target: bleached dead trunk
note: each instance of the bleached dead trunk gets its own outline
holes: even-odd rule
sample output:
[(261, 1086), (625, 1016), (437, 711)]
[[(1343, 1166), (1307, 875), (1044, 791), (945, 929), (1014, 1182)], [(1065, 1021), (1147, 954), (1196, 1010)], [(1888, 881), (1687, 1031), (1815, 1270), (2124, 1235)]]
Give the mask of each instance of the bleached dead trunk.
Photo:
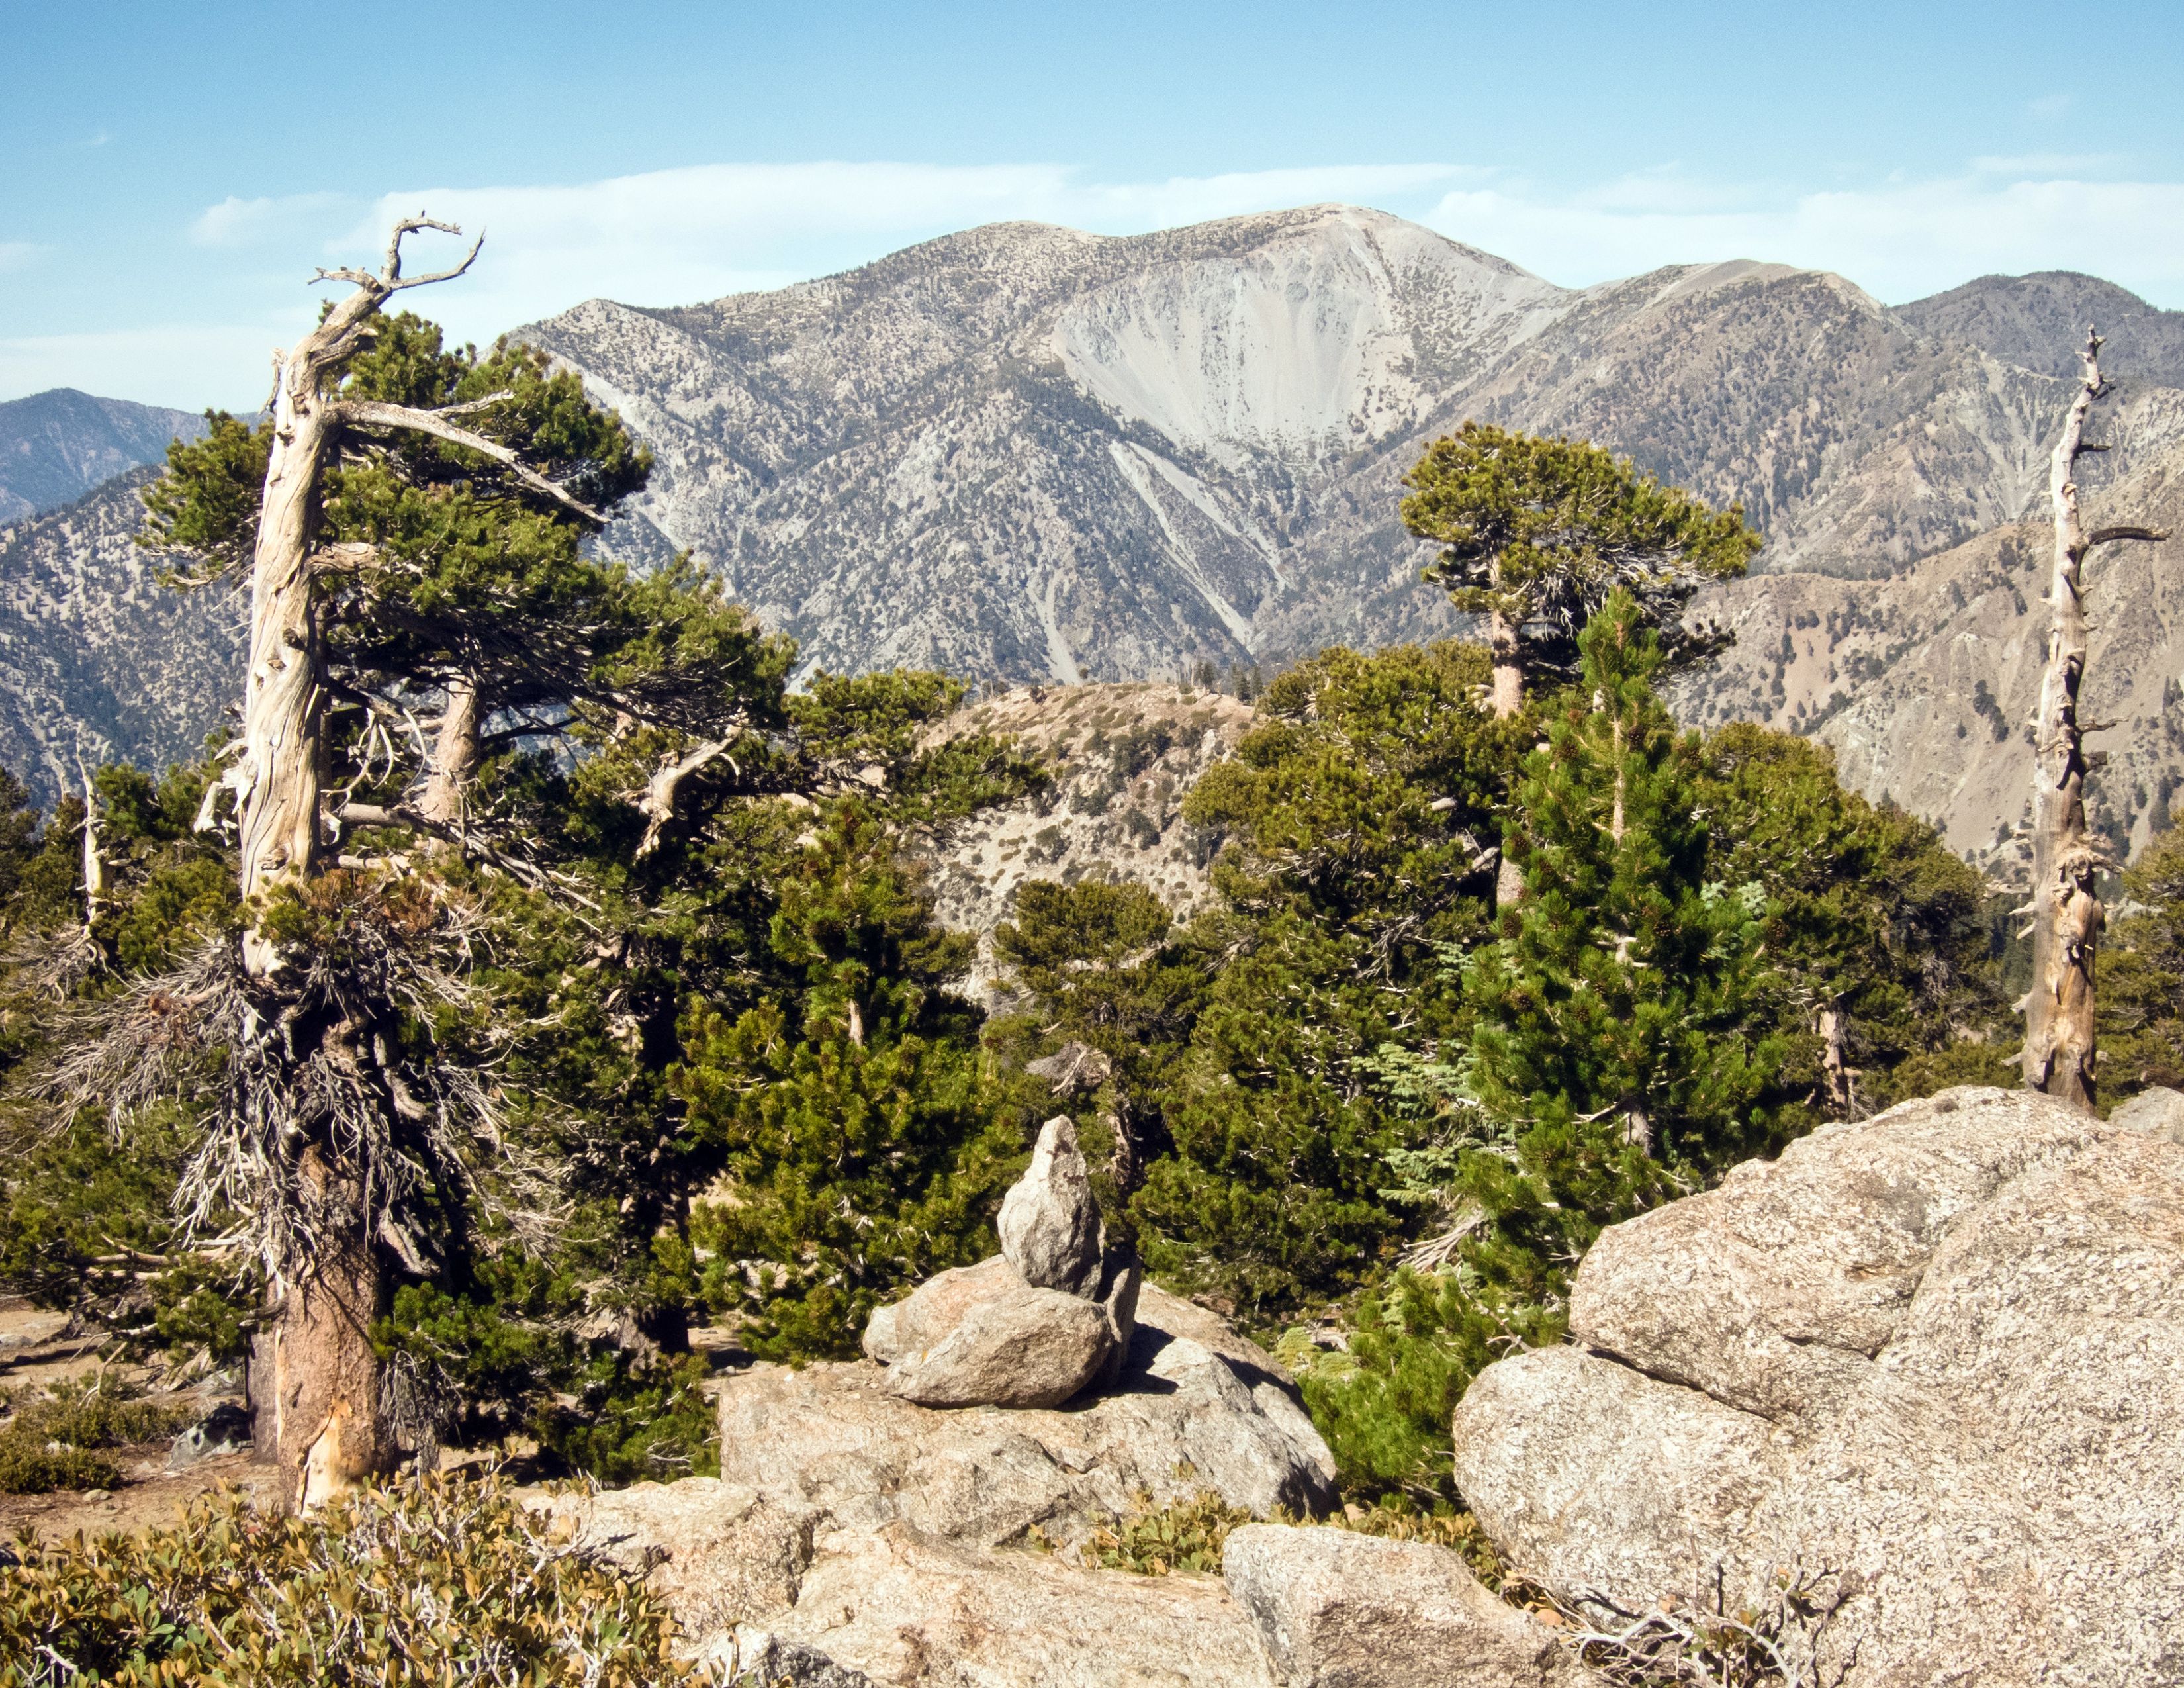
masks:
[(476, 684), (460, 677), (448, 682), (446, 705), (437, 733), (425, 788), (418, 804), (419, 811), (425, 820), (443, 826), (456, 826), (462, 820), (465, 789), (475, 772), (479, 754), (480, 703)]
[(2050, 631), (2036, 730), (2031, 900), (2032, 984), (2023, 1003), (2027, 1030), (2021, 1057), (2025, 1086), (2092, 1109), (2096, 1096), (2095, 958), (2105, 915), (2096, 889), (2098, 872), (2111, 866), (2087, 833), (2084, 790), (2086, 766), (2078, 709), (2087, 659), (2087, 626), (2083, 601), (2085, 557), (2095, 546), (2113, 540), (2165, 538), (2158, 530), (2114, 526), (2087, 532), (2081, 521), (2074, 463), (2086, 451), (2104, 449), (2085, 441), (2084, 429), (2094, 403), (2106, 393), (2098, 359), (2102, 338), (2091, 330), (2082, 355), (2082, 378), (2051, 463), (2051, 495), (2056, 544), (2049, 592)]
[[(1490, 705), (1496, 718), (1507, 718), (1519, 712), (1524, 706), (1524, 682), (1518, 626), (1497, 608), (1489, 613), (1488, 626), (1490, 675)], [(1496, 908), (1512, 908), (1522, 902), (1524, 889), (1522, 873), (1504, 849), (1497, 872), (1496, 897)], [(1498, 558), (1490, 565), (1490, 582), (1497, 591), (1502, 581)]]
[[(249, 648), (245, 684), (243, 747), (241, 761), (240, 888), (246, 900), (310, 872), (317, 860), (323, 704), (320, 632), (312, 589), (310, 555), (325, 464), (331, 445), (327, 396), (320, 390), (327, 361), (324, 350), (341, 313), (337, 311), (284, 360), (276, 391), (272, 439), (253, 561)], [(254, 978), (270, 978), (281, 964), (278, 949), (253, 922), (242, 938), (245, 968)], [(358, 324), (345, 324), (345, 339), (353, 343)]]

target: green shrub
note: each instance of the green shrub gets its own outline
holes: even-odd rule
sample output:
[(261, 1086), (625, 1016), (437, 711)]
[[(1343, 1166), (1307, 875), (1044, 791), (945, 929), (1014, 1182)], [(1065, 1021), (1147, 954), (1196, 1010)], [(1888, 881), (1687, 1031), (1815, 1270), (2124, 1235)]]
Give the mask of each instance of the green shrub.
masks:
[(114, 1487), (120, 1481), (120, 1468), (96, 1451), (153, 1441), (176, 1433), (189, 1419), (187, 1412), (142, 1399), (141, 1391), (109, 1372), (88, 1379), (61, 1379), (31, 1401), (8, 1400), (12, 1414), (0, 1430), (0, 1492), (20, 1494)]
[[(1256, 1521), (1250, 1511), (1228, 1505), (1215, 1494), (1202, 1490), (1188, 1500), (1155, 1508), (1146, 1493), (1139, 1491), (1130, 1514), (1112, 1527), (1095, 1531), (1080, 1552), (1088, 1566), (1156, 1576), (1181, 1573), (1220, 1574), (1226, 1540), (1234, 1530)], [(1321, 1521), (1278, 1512), (1272, 1522), (1287, 1524), (1320, 1524), (1377, 1537), (1420, 1542), (1457, 1552), (1488, 1588), (1500, 1589), (1507, 1574), (1472, 1514), (1443, 1505), (1429, 1511), (1410, 1507), (1399, 1498), (1385, 1504), (1366, 1506), (1351, 1503)]]
[(113, 1488), (120, 1482), (120, 1468), (100, 1455), (70, 1447), (51, 1448), (38, 1440), (11, 1431), (0, 1433), (0, 1494), (34, 1494), (61, 1490), (83, 1490)]
[(61, 1683), (284, 1685), (434, 1685), (460, 1681), (629, 1688), (705, 1680), (672, 1656), (674, 1623), (640, 1580), (556, 1539), (500, 1485), (433, 1477), (343, 1499), (309, 1517), (268, 1517), (234, 1496), (199, 1500), (176, 1528), (47, 1546), (25, 1532), (14, 1567), (0, 1569), (0, 1685), (58, 1688)]
[(1087, 1565), (1160, 1577), (1177, 1572), (1219, 1574), (1224, 1541), (1233, 1530), (1253, 1521), (1251, 1513), (1224, 1503), (1218, 1496), (1202, 1490), (1188, 1501), (1156, 1508), (1145, 1491), (1140, 1491), (1130, 1513), (1114, 1526), (1095, 1531), (1081, 1552)]

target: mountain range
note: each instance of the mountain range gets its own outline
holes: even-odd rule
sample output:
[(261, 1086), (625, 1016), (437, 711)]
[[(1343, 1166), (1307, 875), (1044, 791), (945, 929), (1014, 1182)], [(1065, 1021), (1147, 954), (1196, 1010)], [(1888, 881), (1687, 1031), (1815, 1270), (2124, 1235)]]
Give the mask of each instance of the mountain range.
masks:
[(207, 426), (202, 415), (94, 396), (61, 387), (0, 404), (0, 523), (13, 522), (70, 503), (126, 470), (161, 461), (171, 439), (200, 437)]
[[(2090, 276), (1992, 277), (1892, 309), (1837, 276), (1749, 261), (1673, 268), (1581, 290), (1561, 288), (1501, 259), (1380, 212), (1328, 205), (1119, 239), (1028, 224), (972, 229), (818, 281), (670, 310), (593, 300), (517, 332), (578, 372), (653, 448), (654, 484), (601, 543), (640, 565), (686, 547), (722, 571), (740, 599), (800, 640), (807, 668), (934, 666), (989, 682), (1144, 682), (1213, 666), (1270, 667), (1330, 643), (1371, 645), (1459, 632), (1462, 621), (1418, 575), (1428, 553), (1401, 528), (1401, 478), (1425, 441), (1471, 417), (1592, 438), (1718, 503), (1740, 502), (1768, 541), (1752, 575), (1702, 603), (1739, 632), (1732, 655), (1677, 694), (1687, 719), (1758, 718), (1826, 739), (1853, 783), (1936, 818), (1967, 855), (2004, 866), (2023, 802), (2022, 731), (2039, 667), (2047, 463), (2087, 320), (2103, 322), (2118, 393), (2103, 405), (2088, 493), (2096, 510), (2164, 521), (2184, 482), (2184, 320)], [(2143, 841), (2184, 768), (2165, 721), (2184, 650), (2169, 590), (2179, 559), (2175, 541), (2097, 565), (2093, 706), (2114, 718), (2102, 822), (2119, 843)], [(0, 541), (0, 571), (25, 554), (21, 528)]]

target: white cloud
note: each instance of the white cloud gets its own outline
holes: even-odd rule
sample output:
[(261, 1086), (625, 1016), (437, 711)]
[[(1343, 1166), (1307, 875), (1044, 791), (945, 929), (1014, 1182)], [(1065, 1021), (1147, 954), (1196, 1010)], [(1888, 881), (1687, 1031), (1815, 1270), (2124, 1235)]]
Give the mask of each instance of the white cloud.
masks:
[(192, 223), (189, 235), (194, 244), (209, 247), (237, 247), (289, 236), (300, 223), (354, 208), (355, 199), (332, 193), (315, 193), (246, 199), (232, 196), (208, 209)]
[(1502, 187), (1451, 191), (1423, 220), (1456, 239), (1495, 252), (1557, 281), (1581, 286), (1671, 265), (1748, 258), (1835, 270), (1891, 303), (1922, 296), (1986, 274), (2068, 268), (2100, 275), (2164, 304), (2184, 298), (2184, 183), (2091, 181), (1984, 172), (1956, 178), (1886, 183), (1874, 188), (1798, 193), (1755, 189), (1695, 190), (1688, 204), (1677, 205), (1646, 177), (1562, 197)]
[(2068, 92), (2056, 92), (2036, 98), (2027, 103), (2026, 110), (2036, 118), (2048, 120), (2059, 120), (2069, 112), (2074, 102), (2074, 96)]
[[(2101, 274), (2168, 306), (2184, 305), (2184, 183), (2087, 179), (2120, 170), (2118, 160), (2059, 154), (1975, 159), (1957, 175), (1919, 181), (1897, 175), (1860, 187), (1813, 192), (1780, 183), (1710, 178), (1665, 164), (1571, 191), (1550, 190), (1509, 173), (1438, 163), (1290, 170), (1136, 182), (1097, 182), (1066, 166), (824, 162), (700, 166), (569, 186), (443, 188), (364, 198), (324, 192), (226, 200), (206, 209), (190, 231), (230, 298), (248, 296), (258, 327), (223, 323), (0, 340), (0, 393), (62, 384), (170, 402), (255, 405), (267, 351), (309, 320), (316, 296), (298, 286), (311, 263), (376, 262), (390, 221), (421, 207), (489, 237), (472, 275), (417, 302), (461, 337), (480, 340), (599, 294), (649, 306), (688, 304), (850, 267), (922, 239), (993, 220), (1029, 220), (1118, 234), (1323, 200), (1363, 202), (1408, 215), (1563, 283), (1587, 284), (1674, 264), (1747, 257), (1833, 270), (1892, 302), (1947, 288), (1981, 274), (2067, 267)], [(416, 241), (411, 267), (444, 261), (458, 243), (432, 235)], [(0, 272), (42, 260), (46, 248), (0, 242)]]
[(218, 404), (240, 412), (256, 409), (270, 383), (270, 350), (291, 337), (265, 326), (187, 323), (114, 331), (0, 338), (0, 393), (20, 395), (62, 387), (188, 409)]
[(26, 269), (42, 256), (46, 248), (36, 243), (26, 242), (0, 242), (0, 273)]
[(347, 259), (376, 253), (392, 221), (420, 209), (488, 236), (483, 257), (462, 287), (436, 297), (430, 307), (460, 334), (479, 338), (599, 294), (649, 306), (687, 304), (846, 268), (919, 240), (991, 221), (1029, 220), (1108, 233), (1133, 232), (1317, 201), (1417, 198), (1485, 173), (1440, 164), (1284, 170), (1134, 183), (1086, 182), (1064, 166), (1031, 164), (955, 167), (902, 163), (816, 162), (777, 164), (727, 164), (662, 171), (577, 186), (415, 189), (383, 196), (337, 244)]

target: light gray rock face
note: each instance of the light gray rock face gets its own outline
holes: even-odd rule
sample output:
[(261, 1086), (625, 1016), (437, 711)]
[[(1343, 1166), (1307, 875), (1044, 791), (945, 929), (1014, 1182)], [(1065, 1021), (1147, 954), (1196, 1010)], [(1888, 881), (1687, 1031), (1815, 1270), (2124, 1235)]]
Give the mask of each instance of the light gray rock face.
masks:
[(909, 1352), (888, 1369), (882, 1387), (904, 1400), (932, 1407), (1055, 1407), (1074, 1397), (1106, 1373), (1115, 1345), (1106, 1309), (1096, 1302), (1060, 1291), (1017, 1284), (986, 1296), (968, 1307), (946, 1335), (933, 1345)]
[(1231, 1534), (1223, 1549), (1223, 1577), (1231, 1596), (1251, 1615), (1278, 1680), (1285, 1688), (1514, 1688), (1563, 1680), (1567, 1662), (1551, 1630), (1489, 1593), (1454, 1552), (1427, 1544), (1375, 1539), (1339, 1529), (1250, 1525)]
[(2156, 1086), (2148, 1089), (2119, 1105), (2108, 1121), (2110, 1127), (2157, 1137), (2174, 1144), (2184, 1144), (2184, 1094), (2170, 1088)]
[(1034, 1524), (1050, 1540), (1072, 1545), (1127, 1512), (1140, 1490), (1162, 1505), (1209, 1490), (1258, 1516), (1322, 1509), (1333, 1500), (1334, 1461), (1273, 1362), (1201, 1311), (1146, 1285), (1128, 1362), (1113, 1390), (1067, 1411), (977, 1408), (944, 1412), (905, 1401), (885, 1387), (889, 1373), (871, 1364), (755, 1367), (727, 1380), (721, 1395), (722, 1479), (777, 1496), (784, 1506), (818, 1507), (845, 1528), (876, 1528), (899, 1520), (930, 1535), (986, 1546), (1019, 1541)]
[(1003, 1256), (994, 1256), (974, 1266), (945, 1270), (928, 1279), (902, 1301), (874, 1309), (861, 1344), (866, 1357), (883, 1365), (892, 1365), (944, 1340), (973, 1308), (991, 1299), (1024, 1286), (1022, 1279)]
[(766, 1630), (880, 1684), (963, 1688), (1275, 1688), (1251, 1620), (1212, 1579), (1174, 1576), (1156, 1579), (1082, 1568), (1063, 1556), (993, 1551), (936, 1539), (897, 1524), (877, 1531), (847, 1531), (825, 1538), (794, 1608), (766, 1620)]
[(2184, 1408), (2184, 1150), (2022, 1092), (1963, 1089), (1815, 1133), (1772, 1162), (1741, 1167), (1720, 1188), (1607, 1231), (1581, 1267), (1571, 1302), (1574, 1347), (1519, 1355), (1481, 1373), (1455, 1415), (1456, 1475), (1469, 1504), (1512, 1564), (1569, 1597), (1635, 1611), (1720, 1583), (1731, 1602), (1751, 1598), (1782, 1565), (1838, 1576), (1851, 1594), (1819, 1635), (1822, 1669), (1853, 1687), (1946, 1681), (2105, 1685), (2184, 1681), (2184, 1440), (2174, 1433)]
[(1073, 1124), (1067, 1116), (1057, 1116), (1043, 1124), (1028, 1169), (1006, 1195), (996, 1224), (1003, 1256), (1030, 1286), (1090, 1297), (1098, 1292), (1105, 1251), (1103, 1228)]
[(674, 1613), (691, 1656), (733, 1680), (806, 1688), (868, 1688), (873, 1684), (968, 1688), (1035, 1684), (1071, 1688), (1273, 1688), (1250, 1618), (1212, 1579), (1139, 1578), (1081, 1568), (1071, 1557), (993, 1550), (935, 1537), (898, 1521), (877, 1529), (841, 1528), (825, 1509), (716, 1479), (693, 1479), (588, 1495), (526, 1491), (525, 1503), (557, 1521), (563, 1538), (643, 1577)]
[(608, 1559), (629, 1574), (644, 1577), (675, 1612), (679, 1628), (694, 1637), (710, 1635), (794, 1604), (814, 1553), (814, 1530), (822, 1516), (812, 1508), (715, 1479), (690, 1478), (671, 1484), (641, 1483), (627, 1489), (593, 1493), (524, 1491), (525, 1503), (556, 1523), (571, 1545)]

